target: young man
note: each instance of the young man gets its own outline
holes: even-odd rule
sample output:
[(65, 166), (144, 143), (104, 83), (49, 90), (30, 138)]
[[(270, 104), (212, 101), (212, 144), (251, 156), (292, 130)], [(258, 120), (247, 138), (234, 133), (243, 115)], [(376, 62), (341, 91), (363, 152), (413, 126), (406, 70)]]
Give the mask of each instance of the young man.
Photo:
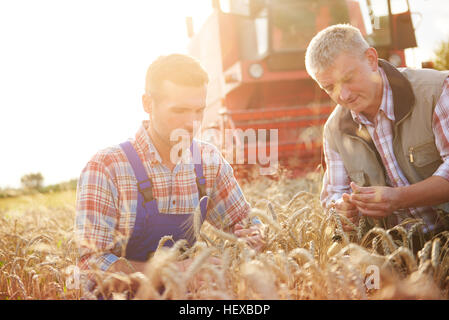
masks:
[(327, 168), (324, 178), (321, 199), (324, 207), (335, 206), (337, 212), (346, 216), (356, 224), (360, 215), (382, 220), (384, 227), (390, 228), (409, 218), (420, 218), (425, 223), (424, 232), (430, 235), (448, 229), (449, 198), (449, 73), (432, 70), (397, 69), (387, 62), (378, 58), (376, 50), (368, 45), (357, 28), (347, 25), (335, 25), (322, 30), (311, 40), (306, 53), (306, 67), (308, 72), (338, 105), (328, 119), (324, 129), (324, 149)]
[[(218, 228), (230, 231), (239, 237), (244, 237), (253, 248), (260, 250), (264, 244), (261, 228), (255, 225), (246, 228), (238, 222), (247, 217), (250, 207), (233, 175), (232, 168), (213, 145), (193, 139), (194, 122), (202, 120), (206, 102), (208, 75), (196, 60), (186, 55), (174, 54), (160, 57), (151, 64), (147, 72), (145, 91), (142, 97), (143, 108), (150, 117), (143, 122), (134, 139), (103, 150), (93, 156), (82, 172), (78, 184), (75, 231), (80, 250), (80, 264), (83, 269), (99, 269), (105, 271), (129, 273), (142, 270), (163, 236), (172, 235), (174, 240), (185, 239), (193, 243), (191, 228), (192, 216), (201, 199), (206, 196), (201, 203), (202, 221), (206, 220)], [(172, 134), (178, 131), (184, 132), (183, 139), (187, 137), (188, 143), (181, 149), (178, 138)], [(191, 261), (179, 262), (180, 269), (185, 269)]]

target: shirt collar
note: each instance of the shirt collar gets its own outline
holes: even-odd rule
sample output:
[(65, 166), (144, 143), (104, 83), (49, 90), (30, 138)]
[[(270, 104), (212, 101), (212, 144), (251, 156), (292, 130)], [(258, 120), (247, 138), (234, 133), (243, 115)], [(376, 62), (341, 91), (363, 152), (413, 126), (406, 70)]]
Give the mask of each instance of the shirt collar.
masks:
[(150, 120), (143, 120), (142, 123), (135, 136), (135, 140), (137, 145), (142, 151), (144, 155), (145, 159), (150, 161), (152, 165), (162, 162), (161, 158), (150, 137), (148, 133), (148, 129), (150, 124)]
[[(395, 120), (394, 112), (394, 108), (392, 96), (392, 90), (387, 77), (383, 69), (379, 66), (379, 71), (382, 78), (383, 83), (383, 87), (382, 100), (377, 114), (376, 115), (376, 119), (380, 111), (389, 119), (394, 122)], [(362, 114), (356, 113), (351, 110), (351, 114), (354, 121), (360, 125), (362, 124), (369, 125), (373, 124)]]

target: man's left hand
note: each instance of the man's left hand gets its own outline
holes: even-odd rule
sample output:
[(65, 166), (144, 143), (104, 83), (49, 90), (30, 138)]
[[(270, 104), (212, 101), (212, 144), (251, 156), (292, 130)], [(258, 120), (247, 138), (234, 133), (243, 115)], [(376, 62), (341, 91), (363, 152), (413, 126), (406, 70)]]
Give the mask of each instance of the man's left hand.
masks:
[(353, 192), (350, 197), (352, 203), (356, 205), (361, 214), (376, 218), (383, 218), (389, 216), (395, 211), (401, 208), (401, 200), (399, 188), (378, 186), (366, 187), (361, 187), (352, 182), (351, 183), (351, 187)]
[(247, 227), (240, 223), (237, 223), (234, 227), (234, 235), (240, 238), (244, 238), (251, 248), (252, 248), (258, 252), (262, 251), (266, 244), (264, 237), (264, 229), (262, 224), (254, 225)]

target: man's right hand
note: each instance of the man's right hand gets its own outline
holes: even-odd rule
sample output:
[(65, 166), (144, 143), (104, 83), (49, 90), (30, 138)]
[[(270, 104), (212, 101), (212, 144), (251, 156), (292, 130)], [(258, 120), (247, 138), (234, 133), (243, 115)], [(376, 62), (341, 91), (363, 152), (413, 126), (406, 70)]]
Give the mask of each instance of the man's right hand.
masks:
[[(359, 219), (359, 212), (355, 204), (352, 203), (350, 199), (350, 195), (346, 193), (344, 193), (341, 199), (340, 199), (335, 203), (335, 207), (336, 211), (338, 214), (346, 216), (350, 221), (356, 225), (358, 225)], [(346, 231), (350, 231), (354, 229), (349, 225), (342, 221), (343, 230)]]

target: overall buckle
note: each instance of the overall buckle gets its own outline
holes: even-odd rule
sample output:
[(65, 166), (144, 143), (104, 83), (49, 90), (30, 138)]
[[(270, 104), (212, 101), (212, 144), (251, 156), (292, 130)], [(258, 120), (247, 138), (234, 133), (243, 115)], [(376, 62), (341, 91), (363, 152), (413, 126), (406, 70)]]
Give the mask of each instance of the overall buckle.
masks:
[(196, 178), (196, 182), (199, 193), (199, 199), (200, 201), (202, 197), (206, 195), (205, 186), (206, 188), (206, 181), (204, 176), (202, 177), (198, 177)]
[[(149, 202), (155, 199), (153, 195), (152, 188), (151, 180), (149, 179), (142, 181), (137, 183), (137, 186), (138, 190), (142, 195), (144, 199), (143, 203)], [(146, 184), (145, 183), (149, 184), (146, 186), (141, 186), (142, 184)]]

